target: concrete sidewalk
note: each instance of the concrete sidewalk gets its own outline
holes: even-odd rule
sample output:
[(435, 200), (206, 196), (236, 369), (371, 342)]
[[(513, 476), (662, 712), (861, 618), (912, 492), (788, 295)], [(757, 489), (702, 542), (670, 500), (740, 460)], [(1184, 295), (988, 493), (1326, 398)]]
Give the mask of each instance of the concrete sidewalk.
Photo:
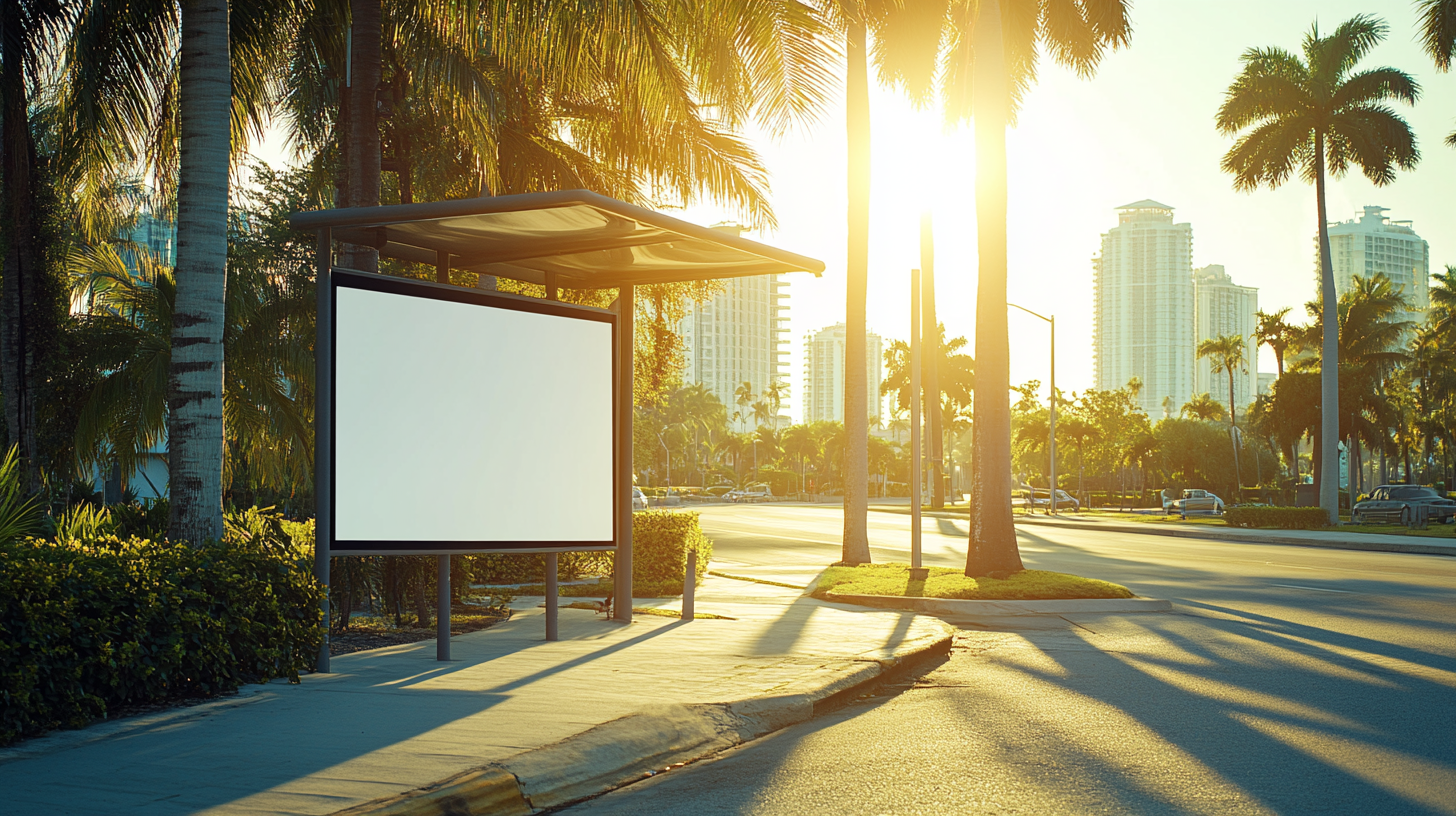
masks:
[[(1063, 514), (1056, 517), (1037, 515), (1018, 515), (1013, 519), (1017, 525), (1046, 525), (1056, 527), (1253, 543), (1276, 544), (1355, 550), (1456, 556), (1456, 538), (1447, 539), (1434, 537), (1361, 533), (1336, 528), (1327, 530), (1284, 530), (1236, 528), (1212, 525), (1124, 521), (1102, 517)], [(961, 508), (942, 511), (923, 510), (923, 516), (965, 521), (967, 510)], [(871, 504), (870, 510), (909, 516), (909, 507)]]
[[(697, 610), (737, 619), (684, 621), (640, 615), (630, 626), (608, 622), (589, 611), (561, 609), (560, 642), (546, 643), (540, 598), (521, 598), (514, 618), (493, 628), (452, 638), (453, 662), (437, 663), (432, 641), (334, 657), (332, 674), (307, 676), (299, 686), (279, 682), (246, 688), (237, 698), (45, 736), (0, 752), (0, 785), (6, 814), (328, 814), (522, 755), (540, 757), (584, 732), (614, 720), (613, 745), (621, 745), (622, 718), (658, 706), (686, 712), (712, 702), (764, 706), (787, 700), (810, 713), (816, 700), (853, 691), (890, 667), (948, 648), (950, 629), (938, 620), (905, 612), (860, 609), (809, 599), (794, 590), (711, 576), (699, 590)], [(524, 777), (519, 783), (535, 810), (556, 800), (532, 798)], [(586, 756), (580, 747), (551, 756)], [(661, 727), (637, 741), (646, 746)], [(532, 780), (537, 791), (551, 781)]]

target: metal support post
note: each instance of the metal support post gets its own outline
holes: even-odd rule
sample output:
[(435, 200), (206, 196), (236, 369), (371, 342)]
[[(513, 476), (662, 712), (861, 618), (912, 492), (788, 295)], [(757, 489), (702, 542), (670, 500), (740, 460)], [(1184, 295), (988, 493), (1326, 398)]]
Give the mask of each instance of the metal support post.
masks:
[(322, 673), (330, 672), (330, 645), (329, 641), (330, 613), (328, 593), (330, 578), (330, 545), (332, 538), (332, 412), (333, 320), (331, 279), (332, 245), (331, 228), (318, 229), (316, 253), (316, 273), (315, 452), (315, 577), (324, 591), (321, 603), (321, 640), (315, 671)]
[(450, 583), (451, 555), (437, 555), (437, 661), (450, 661), (451, 635), (450, 627), (452, 612), (452, 596)]
[(681, 620), (693, 620), (695, 616), (695, 591), (697, 554), (695, 550), (689, 549), (687, 553), (682, 606), (682, 611), (680, 616)]
[(1055, 319), (1054, 315), (1049, 318), (1051, 347), (1050, 352), (1050, 399), (1049, 422), (1049, 513), (1056, 516), (1056, 478), (1057, 474), (1056, 463), (1056, 436), (1057, 396), (1055, 376)]
[(910, 435), (912, 442), (911, 467), (911, 580), (924, 580), (929, 574), (922, 566), (922, 521), (921, 516), (923, 468), (922, 462), (921, 395), (921, 274), (919, 269), (911, 269), (911, 316), (910, 335), (911, 339), (910, 380)]
[(629, 624), (632, 619), (632, 546), (633, 526), (632, 503), (633, 479), (633, 350), (635, 303), (634, 287), (628, 284), (620, 287), (618, 301), (617, 409), (618, 437), (617, 458), (618, 524), (614, 571), (615, 577), (613, 619)]
[(545, 558), (545, 588), (546, 628), (545, 637), (546, 641), (555, 641), (559, 639), (558, 590), (558, 553), (546, 553)]

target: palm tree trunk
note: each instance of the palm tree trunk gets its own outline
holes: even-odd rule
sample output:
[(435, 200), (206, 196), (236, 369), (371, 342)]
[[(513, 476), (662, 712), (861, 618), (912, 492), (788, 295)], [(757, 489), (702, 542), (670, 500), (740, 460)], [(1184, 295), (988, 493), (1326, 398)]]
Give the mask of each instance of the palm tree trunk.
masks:
[(222, 342), (226, 277), (231, 88), (228, 3), (224, 0), (189, 0), (181, 5), (179, 116), (179, 170), (176, 287), (168, 397), (168, 426), (170, 497), (169, 538), (197, 543), (222, 537), (223, 424), (222, 419), (223, 353)]
[(1320, 506), (1328, 514), (1332, 524), (1339, 524), (1338, 483), (1338, 419), (1339, 397), (1338, 372), (1338, 303), (1332, 265), (1326, 204), (1325, 159), (1324, 134), (1316, 135), (1316, 181), (1319, 247), (1321, 267), (1321, 306), (1322, 339), (1320, 371), (1321, 375), (1321, 419)]
[(847, 26), (846, 120), (847, 132), (847, 257), (844, 421), (846, 434), (843, 464), (844, 519), (842, 561), (851, 565), (871, 562), (867, 533), (868, 491), (868, 440), (866, 334), (870, 173), (870, 129), (866, 29), (862, 10), (856, 3)]
[[(350, 104), (348, 166), (346, 172), (350, 207), (379, 206), (381, 158), (376, 98), (382, 75), (382, 0), (350, 0), (351, 23), (351, 68), (348, 93)], [(378, 253), (376, 248), (346, 243), (343, 248), (344, 266), (370, 272), (378, 272)]]
[(42, 272), (35, 212), (36, 197), (34, 188), (35, 146), (30, 128), (25, 56), (27, 33), (19, 0), (6, 0), (0, 8), (0, 47), (3, 51), (3, 74), (0, 79), (3, 112), (0, 116), (0, 171), (3, 175), (5, 240), (3, 282), (0, 286), (0, 390), (3, 394), (8, 445), (16, 446), (24, 466), (26, 493), (40, 488), (36, 427), (37, 372), (44, 347), (40, 345), (45, 310), (42, 304)]
[(1234, 374), (1231, 364), (1228, 368), (1229, 384), (1229, 396), (1230, 438), (1233, 451), (1235, 487), (1231, 500), (1237, 504), (1240, 500), (1241, 488), (1242, 484), (1239, 453), (1238, 436), (1236, 425), (1234, 385)]
[(978, 398), (974, 401), (973, 476), (966, 575), (975, 577), (994, 572), (1014, 572), (1022, 569), (1012, 521), (1009, 378), (1009, 349), (1006, 289), (1007, 281), (1007, 195), (1006, 131), (1008, 96), (1001, 13), (997, 0), (982, 1), (976, 24), (975, 121), (976, 157), (976, 202), (979, 268), (975, 330)]

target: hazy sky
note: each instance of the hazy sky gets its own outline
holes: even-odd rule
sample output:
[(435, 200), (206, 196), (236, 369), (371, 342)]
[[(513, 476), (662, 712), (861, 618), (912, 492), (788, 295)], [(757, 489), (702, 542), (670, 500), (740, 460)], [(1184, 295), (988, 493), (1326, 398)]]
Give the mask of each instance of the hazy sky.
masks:
[[(1296, 180), (1275, 191), (1236, 193), (1218, 163), (1232, 141), (1217, 134), (1212, 120), (1246, 47), (1279, 46), (1295, 50), (1316, 19), (1326, 31), (1358, 13), (1375, 13), (1389, 23), (1390, 34), (1361, 67), (1393, 66), (1411, 73), (1424, 88), (1417, 106), (1401, 109), (1416, 133), (1424, 157), (1416, 170), (1379, 189), (1357, 174), (1329, 184), (1328, 207), (1332, 220), (1350, 220), (1366, 204), (1386, 206), (1392, 219), (1409, 220), (1430, 245), (1433, 272), (1455, 261), (1456, 150), (1442, 143), (1456, 125), (1456, 74), (1439, 74), (1417, 45), (1414, 3), (1331, 0), (1141, 0), (1133, 4), (1131, 47), (1108, 55), (1094, 79), (1086, 81), (1047, 61), (1008, 139), (1010, 192), (1010, 301), (1058, 316), (1059, 387), (1077, 391), (1092, 385), (1092, 257), (1099, 251), (1101, 234), (1116, 224), (1115, 207), (1150, 197), (1175, 208), (1175, 221), (1193, 224), (1193, 266), (1222, 263), (1236, 283), (1258, 287), (1261, 309), (1295, 306), (1294, 318), (1304, 319), (1303, 304), (1315, 294), (1313, 247), (1316, 219), (1313, 187)], [(890, 89), (872, 89), (872, 204), (868, 322), (886, 339), (908, 335), (909, 269), (918, 265), (918, 217), (927, 204), (934, 212), (938, 314), (952, 336), (973, 336), (976, 272), (972, 144), (969, 128), (946, 133), (938, 110), (917, 111)], [(791, 276), (791, 415), (800, 417), (803, 339), (808, 333), (844, 320), (845, 148), (843, 102), (836, 99), (817, 124), (777, 140), (751, 132), (769, 168), (779, 229), (751, 236), (825, 261), (823, 277)], [(1012, 310), (1012, 383), (1048, 379), (1046, 324)], [(735, 218), (731, 210), (697, 205), (677, 214), (706, 225)], [(258, 151), (269, 161), (281, 160), (278, 139)], [(1273, 371), (1272, 355), (1264, 349), (1260, 369)]]
[[(1439, 74), (1416, 44), (1416, 13), (1411, 2), (1143, 0), (1134, 4), (1132, 46), (1107, 57), (1094, 79), (1084, 81), (1062, 68), (1046, 63), (1010, 137), (1009, 300), (1058, 317), (1059, 387), (1079, 390), (1092, 384), (1092, 258), (1100, 248), (1100, 235), (1116, 224), (1115, 207), (1150, 197), (1175, 208), (1175, 221), (1193, 224), (1193, 266), (1222, 263), (1236, 283), (1258, 287), (1261, 309), (1294, 306), (1297, 319), (1314, 293), (1313, 238), (1317, 223), (1313, 188), (1297, 180), (1274, 192), (1236, 193), (1218, 163), (1232, 141), (1217, 134), (1212, 120), (1246, 47), (1276, 45), (1295, 50), (1316, 18), (1327, 31), (1355, 14), (1375, 12), (1391, 26), (1388, 38), (1361, 66), (1393, 66), (1411, 73), (1424, 88), (1417, 106), (1403, 109), (1424, 154), (1419, 167), (1383, 189), (1356, 175), (1329, 184), (1328, 207), (1332, 220), (1350, 220), (1364, 204), (1384, 205), (1392, 218), (1413, 220), (1416, 231), (1430, 243), (1433, 271), (1455, 261), (1456, 150), (1442, 143), (1456, 125), (1456, 74)], [(945, 134), (938, 111), (916, 112), (892, 91), (882, 88), (872, 94), (873, 181), (868, 320), (872, 329), (891, 339), (908, 335), (909, 269), (918, 265), (918, 212), (929, 203), (936, 229), (937, 304), (950, 336), (973, 335), (976, 271), (972, 144), (969, 129)], [(845, 164), (842, 102), (837, 102), (812, 130), (758, 143), (771, 171), (778, 231), (752, 236), (826, 261), (824, 277), (792, 276), (793, 386), (796, 398), (801, 387), (803, 337), (844, 318)], [(1012, 311), (1012, 383), (1048, 378), (1046, 324)], [(726, 211), (697, 206), (688, 210), (688, 218), (708, 224), (731, 216)], [(1266, 348), (1261, 369), (1275, 368)]]

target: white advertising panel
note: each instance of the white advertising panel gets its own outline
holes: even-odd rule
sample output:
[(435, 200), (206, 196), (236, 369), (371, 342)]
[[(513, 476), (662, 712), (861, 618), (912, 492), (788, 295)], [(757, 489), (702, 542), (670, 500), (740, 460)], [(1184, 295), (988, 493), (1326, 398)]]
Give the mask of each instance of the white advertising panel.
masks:
[(334, 274), (333, 548), (337, 551), (459, 551), (604, 547), (613, 545), (616, 501), (614, 478), (614, 317), (599, 310), (427, 285), (388, 277)]

